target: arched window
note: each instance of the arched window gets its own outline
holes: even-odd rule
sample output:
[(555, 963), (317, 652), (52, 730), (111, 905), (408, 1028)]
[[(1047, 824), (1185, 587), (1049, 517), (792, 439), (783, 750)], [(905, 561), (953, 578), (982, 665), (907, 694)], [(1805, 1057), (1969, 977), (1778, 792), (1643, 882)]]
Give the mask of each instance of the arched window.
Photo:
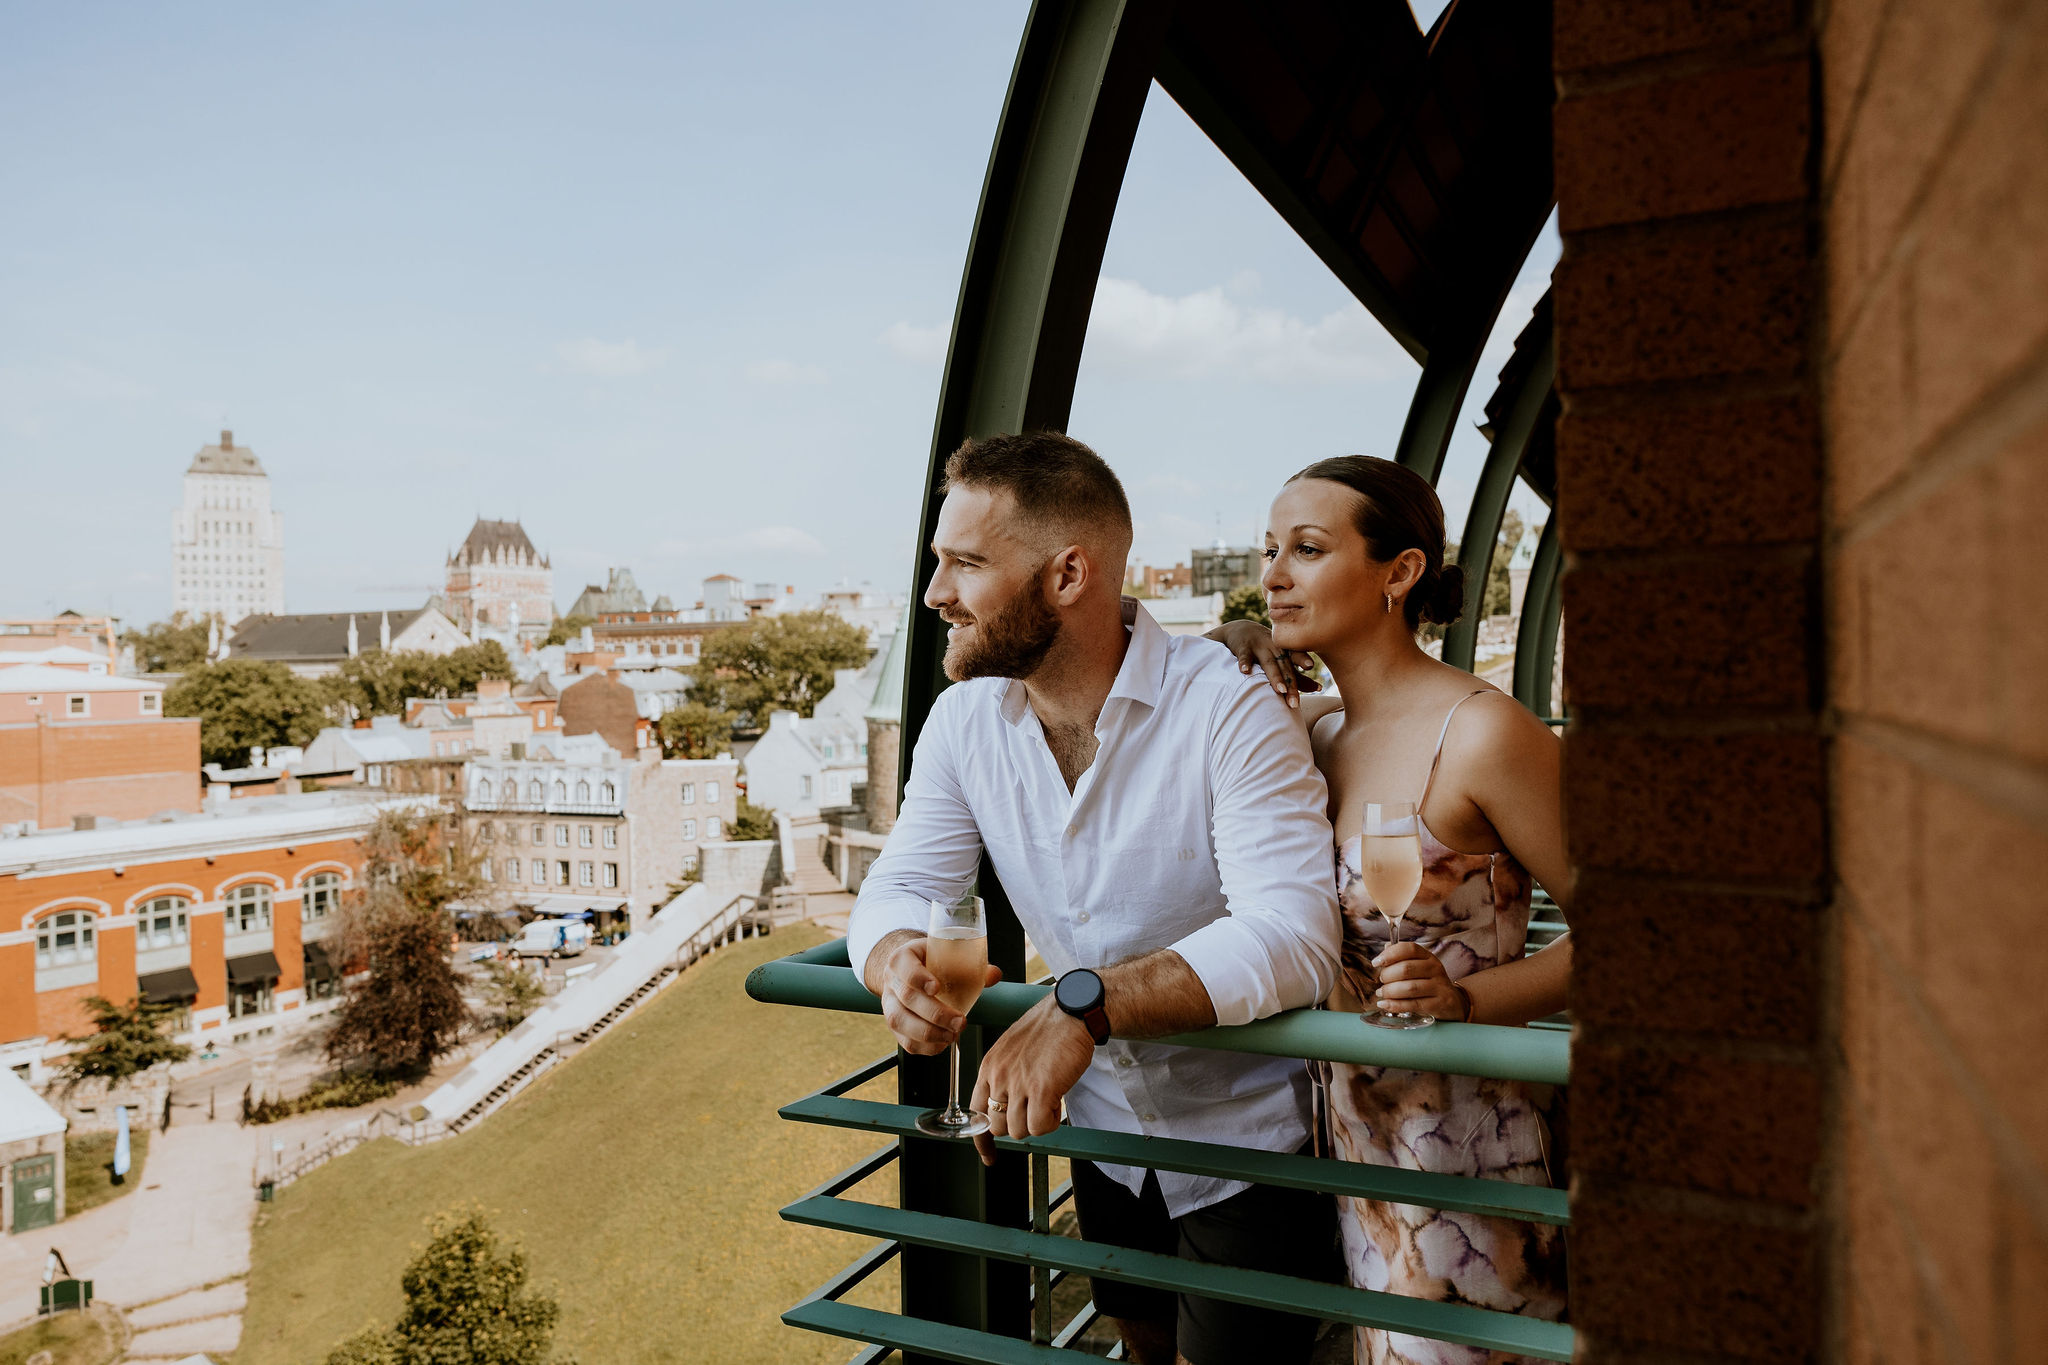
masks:
[(543, 785), (539, 779), (535, 778), (528, 783), (528, 798), (529, 802), (538, 804), (544, 800), (544, 792)]
[(175, 947), (189, 942), (189, 902), (185, 897), (172, 895), (152, 898), (137, 913), (137, 949), (144, 950)]
[(587, 804), (590, 799), (591, 788), (587, 780), (579, 780), (576, 789), (576, 799), (578, 803)]
[(332, 872), (321, 872), (308, 877), (303, 885), (302, 904), (302, 920), (311, 921), (326, 918), (337, 911), (341, 876)]
[(560, 779), (556, 779), (553, 784), (553, 795), (555, 800), (559, 802), (567, 800), (568, 790), (566, 782)]
[(614, 783), (607, 781), (600, 786), (600, 800), (606, 803), (612, 803), (616, 801), (616, 787)]
[(58, 912), (39, 921), (36, 926), (36, 950), (35, 965), (38, 970), (96, 961), (95, 932), (96, 915), (90, 910)]
[(224, 897), (226, 930), (229, 934), (246, 933), (267, 930), (271, 927), (273, 892), (267, 884), (254, 883), (235, 887)]

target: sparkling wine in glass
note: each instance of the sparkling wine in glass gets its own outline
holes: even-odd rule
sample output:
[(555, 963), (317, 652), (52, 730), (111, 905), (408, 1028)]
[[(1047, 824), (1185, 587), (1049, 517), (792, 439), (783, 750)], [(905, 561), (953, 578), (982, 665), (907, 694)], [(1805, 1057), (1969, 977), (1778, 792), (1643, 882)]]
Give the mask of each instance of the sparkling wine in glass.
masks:
[[(1400, 942), (1404, 918), (1420, 887), (1422, 872), (1418, 814), (1413, 803), (1367, 803), (1361, 842), (1361, 880), (1368, 895), (1392, 925), (1391, 942)], [(1375, 1008), (1362, 1012), (1363, 1021), (1376, 1026), (1395, 1029), (1412, 1029), (1430, 1026), (1436, 1021), (1430, 1015), (1386, 1012)]]
[[(926, 944), (926, 965), (939, 982), (939, 997), (947, 1006), (964, 1014), (971, 1010), (985, 986), (987, 960), (985, 911), (981, 898), (970, 894), (950, 901), (931, 901)], [(945, 1108), (923, 1112), (916, 1121), (919, 1131), (935, 1137), (971, 1137), (987, 1131), (989, 1124), (986, 1115), (965, 1109), (960, 1102), (960, 1068), (958, 1039), (949, 1048), (949, 1102)]]

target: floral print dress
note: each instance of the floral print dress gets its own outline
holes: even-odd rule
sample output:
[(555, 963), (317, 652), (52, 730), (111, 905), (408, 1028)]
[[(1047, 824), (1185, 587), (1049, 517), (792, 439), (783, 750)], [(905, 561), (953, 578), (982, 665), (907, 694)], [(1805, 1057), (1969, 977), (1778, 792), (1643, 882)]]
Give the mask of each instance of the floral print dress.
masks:
[[(1521, 1082), (1333, 1063), (1328, 1068), (1328, 1130), (1335, 1156), (1409, 1169), (1538, 1185), (1551, 1183), (1547, 1160), (1550, 1135), (1537, 1088)], [(1338, 1200), (1348, 1278), (1358, 1287), (1557, 1320), (1565, 1310), (1565, 1244), (1561, 1227), (1345, 1196)], [(1418, 818), (1424, 874), (1417, 896), (1400, 924), (1400, 939), (1420, 943), (1436, 954), (1453, 980), (1522, 957), (1530, 911), (1531, 878), (1510, 854), (1462, 854), (1440, 843)], [(1371, 902), (1359, 873), (1360, 841), (1354, 836), (1336, 850), (1336, 874), (1344, 920), (1343, 973), (1327, 1007), (1356, 1012), (1371, 1004), (1374, 978), (1371, 962), (1392, 940), (1393, 923)], [(1355, 1338), (1355, 1365), (1502, 1365), (1524, 1357), (1360, 1327)], [(1431, 781), (1443, 749), (1440, 735)]]

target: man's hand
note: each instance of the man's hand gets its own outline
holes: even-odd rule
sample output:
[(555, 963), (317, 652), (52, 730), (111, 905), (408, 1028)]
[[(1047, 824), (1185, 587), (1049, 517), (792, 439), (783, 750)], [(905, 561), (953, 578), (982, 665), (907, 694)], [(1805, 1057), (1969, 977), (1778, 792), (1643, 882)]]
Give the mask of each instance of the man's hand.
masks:
[(974, 1139), (985, 1164), (993, 1165), (996, 1153), (993, 1138), (1035, 1136), (1050, 1133), (1060, 1125), (1063, 1098), (1088, 1068), (1096, 1048), (1085, 1024), (1059, 1010), (1049, 993), (1013, 1024), (984, 1056), (969, 1108), (989, 1115), (989, 1132)]
[[(967, 1018), (943, 1002), (938, 996), (939, 982), (925, 963), (926, 936), (911, 930), (898, 930), (883, 938), (870, 955), (870, 965), (879, 961), (881, 981), (868, 980), (868, 988), (881, 997), (885, 1022), (901, 1047), (914, 1055), (933, 1055), (944, 1051), (957, 1037)], [(992, 985), (1001, 979), (1000, 968), (989, 966), (985, 985)], [(871, 965), (870, 976), (878, 974)]]

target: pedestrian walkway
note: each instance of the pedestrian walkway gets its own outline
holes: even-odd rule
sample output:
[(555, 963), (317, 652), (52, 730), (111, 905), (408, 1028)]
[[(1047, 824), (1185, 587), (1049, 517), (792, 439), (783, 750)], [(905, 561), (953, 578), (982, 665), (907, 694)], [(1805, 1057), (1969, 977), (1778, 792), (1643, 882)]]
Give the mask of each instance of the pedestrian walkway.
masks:
[[(0, 1331), (34, 1318), (46, 1251), (57, 1247), (74, 1275), (94, 1281), (96, 1298), (121, 1307), (164, 1304), (176, 1297), (245, 1277), (249, 1267), (252, 1196), (250, 1183), (251, 1143), (247, 1132), (225, 1117), (217, 1122), (180, 1122), (153, 1136), (137, 1190), (34, 1235), (0, 1238)], [(204, 1301), (208, 1313), (232, 1311), (232, 1320), (209, 1328), (208, 1344), (225, 1340), (230, 1351), (240, 1332), (240, 1308), (219, 1309), (232, 1294), (218, 1294)], [(170, 1315), (150, 1318), (159, 1328), (200, 1315), (188, 1302)], [(177, 1359), (218, 1345), (191, 1345), (161, 1359)]]

